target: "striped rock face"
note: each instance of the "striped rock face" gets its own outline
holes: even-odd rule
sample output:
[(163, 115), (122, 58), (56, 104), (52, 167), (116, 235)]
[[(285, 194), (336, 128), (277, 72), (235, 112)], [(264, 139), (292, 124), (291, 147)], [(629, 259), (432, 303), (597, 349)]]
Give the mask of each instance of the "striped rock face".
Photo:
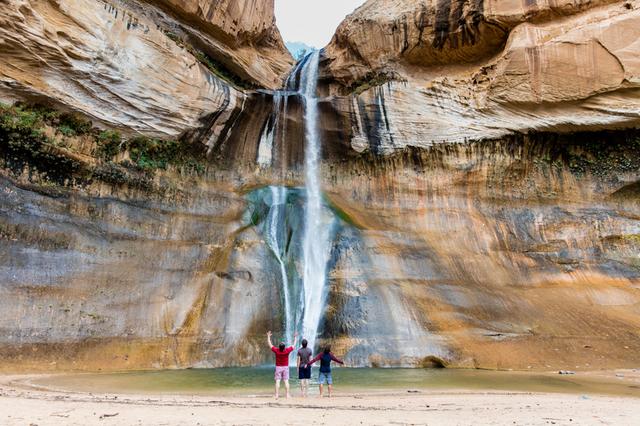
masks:
[[(81, 112), (105, 127), (116, 128), (125, 133), (175, 138), (185, 132), (200, 127), (202, 116), (217, 114), (225, 118), (236, 107), (242, 105), (242, 89), (248, 87), (279, 88), (292, 62), (273, 23), (273, 2), (251, 2), (236, 1), (218, 5), (215, 14), (198, 15), (195, 2), (180, 2), (180, 8), (159, 2), (163, 7), (136, 2), (69, 0), (3, 2), (0, 35), (1, 56), (0, 67), (0, 101), (9, 102), (18, 100), (50, 103), (65, 109)], [(259, 3), (271, 13), (244, 14), (243, 10), (254, 8)]]
[[(454, 143), (505, 136), (514, 132), (549, 131), (565, 132), (638, 126), (639, 122), (640, 98), (640, 68), (637, 60), (640, 2), (498, 2), (442, 1), (434, 2), (373, 0), (366, 3), (343, 22), (325, 53), (321, 78), (325, 84), (325, 93), (339, 95), (333, 101), (338, 110), (351, 117), (351, 146), (359, 152), (368, 149), (386, 153), (409, 146), (429, 146), (439, 142)], [(364, 140), (375, 142), (369, 147)]]
[[(330, 344), (352, 366), (439, 366), (534, 369), (635, 368), (640, 344), (640, 158), (639, 2), (635, 1), (462, 1), (371, 0), (347, 18), (320, 57), (316, 93), (308, 58), (293, 68), (273, 25), (272, 1), (206, 1), (119, 2), (51, 1), (4, 1), (0, 21), (0, 95), (3, 101), (39, 101), (48, 110), (1, 106), (0, 120), (0, 370), (121, 369), (255, 365), (272, 360), (263, 335), (270, 329), (282, 340), (303, 329), (312, 310), (316, 345)], [(320, 248), (325, 269), (318, 298), (305, 298), (310, 279), (305, 260)], [(310, 133), (319, 148), (311, 197), (308, 162)], [(102, 129), (88, 129), (53, 109), (82, 114)]]
[[(640, 344), (638, 337), (640, 290), (639, 140), (638, 132), (617, 131), (558, 136), (552, 133), (409, 150), (383, 157), (363, 153), (340, 161), (325, 160), (321, 168), (324, 219), (330, 231), (326, 265), (326, 297), (313, 302), (321, 305), (317, 344), (329, 343), (354, 366), (422, 366), (441, 362), (455, 366), (522, 369), (632, 367)], [(4, 369), (19, 370), (61, 368), (102, 369), (250, 365), (269, 361), (271, 355), (264, 346), (264, 333), (271, 328), (279, 338), (300, 326), (303, 315), (305, 194), (303, 174), (292, 170), (283, 181), (278, 168), (256, 172), (256, 166), (231, 170), (210, 165), (206, 174), (193, 175), (157, 170), (149, 187), (125, 180), (116, 184), (96, 172), (89, 182), (78, 177), (75, 185), (58, 184), (36, 174), (12, 173), (5, 155), (0, 202), (0, 271), (1, 285), (0, 348)], [(28, 169), (45, 171), (42, 164), (35, 163)], [(289, 185), (280, 192), (266, 186)]]

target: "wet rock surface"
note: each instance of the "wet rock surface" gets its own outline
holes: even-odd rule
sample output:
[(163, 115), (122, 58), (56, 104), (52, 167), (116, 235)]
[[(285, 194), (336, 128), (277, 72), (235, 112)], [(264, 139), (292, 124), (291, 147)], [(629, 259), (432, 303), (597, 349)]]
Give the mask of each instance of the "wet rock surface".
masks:
[[(637, 196), (620, 190), (638, 181), (638, 135), (632, 131), (559, 135), (550, 134), (463, 145), (441, 145), (428, 150), (411, 150), (388, 157), (366, 156), (323, 165), (327, 202), (337, 221), (329, 269), (329, 294), (318, 343), (330, 342), (353, 365), (388, 366), (422, 366), (437, 358), (453, 366), (504, 368), (569, 369), (631, 366), (638, 343), (638, 238), (640, 227)], [(101, 184), (72, 190), (65, 196), (54, 197), (40, 190), (44, 182), (29, 185), (27, 176), (5, 175), (2, 184), (0, 256), (3, 294), (2, 351), (5, 368), (82, 368), (89, 369), (245, 365), (269, 359), (261, 341), (267, 328), (283, 334), (283, 305), (279, 266), (266, 234), (270, 197), (245, 194), (245, 188), (258, 187), (265, 177), (250, 170), (216, 171), (214, 167), (204, 176), (187, 178), (159, 172), (166, 185), (176, 185), (175, 195), (161, 195)], [(302, 275), (300, 259), (302, 208), (299, 194), (289, 196), (283, 240), (288, 273), (292, 283)]]

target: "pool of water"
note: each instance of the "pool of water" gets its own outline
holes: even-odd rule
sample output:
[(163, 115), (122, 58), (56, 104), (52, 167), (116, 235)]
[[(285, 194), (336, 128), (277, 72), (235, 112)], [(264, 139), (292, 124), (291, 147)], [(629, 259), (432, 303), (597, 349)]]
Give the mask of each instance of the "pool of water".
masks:
[[(566, 376), (539, 373), (441, 369), (437, 370), (414, 369), (335, 368), (333, 372), (334, 386), (340, 392), (355, 392), (475, 390), (550, 392), (585, 394), (601, 394), (640, 397), (638, 383), (613, 379), (605, 379), (575, 375)], [(91, 373), (58, 375), (34, 379), (31, 383), (53, 389), (84, 392), (161, 394), (206, 395), (260, 395), (269, 393), (273, 385), (273, 370), (269, 368), (222, 368), (216, 369), (167, 370), (113, 373)], [(312, 383), (317, 384), (318, 369), (313, 370)], [(294, 389), (298, 384), (298, 380), (294, 379), (290, 381)], [(311, 389), (317, 394), (317, 386)], [(294, 368), (290, 376), (294, 378)]]

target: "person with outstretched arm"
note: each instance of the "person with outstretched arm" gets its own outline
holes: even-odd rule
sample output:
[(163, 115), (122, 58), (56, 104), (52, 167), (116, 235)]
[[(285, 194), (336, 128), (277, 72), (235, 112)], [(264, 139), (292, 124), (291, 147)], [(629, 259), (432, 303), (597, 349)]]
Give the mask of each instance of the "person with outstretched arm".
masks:
[(328, 396), (331, 397), (332, 395), (332, 388), (333, 384), (331, 372), (331, 363), (332, 361), (336, 362), (340, 364), (344, 364), (344, 362), (334, 356), (331, 352), (331, 347), (332, 346), (328, 345), (321, 354), (318, 355), (310, 361), (307, 365), (310, 366), (316, 362), (320, 360), (320, 370), (318, 379), (320, 396), (321, 398), (323, 395), (323, 385), (326, 383), (328, 386)]
[(284, 381), (286, 392), (286, 399), (290, 398), (289, 373), (289, 354), (293, 351), (297, 341), (297, 333), (294, 334), (294, 341), (292, 346), (286, 347), (285, 343), (281, 342), (277, 348), (273, 345), (271, 340), (272, 332), (268, 330), (267, 335), (268, 344), (272, 352), (274, 352), (276, 360), (275, 375), (274, 374), (275, 382), (275, 398), (278, 399), (279, 397), (280, 382)]

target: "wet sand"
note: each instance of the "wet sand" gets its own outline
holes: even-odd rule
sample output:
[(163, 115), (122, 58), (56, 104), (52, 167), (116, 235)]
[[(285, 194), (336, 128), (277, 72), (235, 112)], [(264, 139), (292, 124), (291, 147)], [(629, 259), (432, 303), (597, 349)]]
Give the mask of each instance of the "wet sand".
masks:
[[(105, 394), (65, 391), (53, 391), (32, 384), (41, 376), (0, 376), (0, 424), (7, 425), (186, 425), (259, 424), (358, 424), (501, 425), (589, 425), (593, 424), (632, 425), (640, 423), (640, 389), (637, 398), (594, 395), (536, 393), (474, 390), (430, 391), (395, 390), (357, 393), (338, 390), (333, 398), (298, 398), (275, 400), (265, 394), (253, 396), (211, 396), (131, 394)], [(592, 372), (590, 376), (623, 381), (635, 385), (640, 379), (640, 372)]]

